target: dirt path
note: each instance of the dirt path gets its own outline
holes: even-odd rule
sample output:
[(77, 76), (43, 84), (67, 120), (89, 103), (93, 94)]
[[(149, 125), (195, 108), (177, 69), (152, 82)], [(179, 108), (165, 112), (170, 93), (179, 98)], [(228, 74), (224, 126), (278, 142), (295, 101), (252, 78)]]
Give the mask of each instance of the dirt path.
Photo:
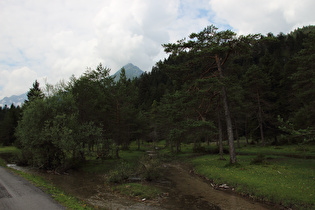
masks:
[(212, 187), (201, 178), (193, 174), (189, 173), (189, 169), (181, 164), (172, 163), (170, 164), (164, 164), (164, 172), (167, 178), (174, 184), (173, 188), (170, 188), (169, 197), (164, 202), (161, 206), (169, 209), (170, 206), (176, 207), (176, 209), (227, 209), (239, 210), (242, 209), (246, 210), (250, 209), (253, 210), (272, 209), (267, 206), (257, 203), (241, 197), (232, 193), (225, 192), (213, 189)]
[(42, 191), (31, 184), (26, 180), (10, 172), (4, 168), (0, 166), (0, 209), (11, 210), (36, 210), (51, 209), (49, 210), (65, 209), (65, 208), (52, 199), (50, 196), (46, 194)]

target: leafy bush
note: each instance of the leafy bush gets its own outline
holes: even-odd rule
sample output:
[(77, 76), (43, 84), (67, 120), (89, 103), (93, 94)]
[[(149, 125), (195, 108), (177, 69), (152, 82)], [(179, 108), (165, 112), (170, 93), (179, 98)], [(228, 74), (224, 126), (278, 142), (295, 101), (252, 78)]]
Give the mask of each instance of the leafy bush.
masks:
[(108, 174), (107, 181), (111, 183), (122, 183), (126, 182), (129, 178), (134, 177), (138, 177), (142, 180), (150, 181), (158, 179), (161, 175), (159, 170), (160, 168), (160, 160), (157, 158), (151, 158), (147, 156), (144, 156), (137, 161), (137, 164), (132, 164), (128, 162), (124, 161), (120, 162), (113, 171), (112, 169)]
[(31, 160), (32, 154), (27, 151), (21, 151), (21, 152), (16, 154), (16, 164), (20, 166), (27, 166), (29, 164), (29, 160)]
[(121, 163), (117, 165), (117, 167), (113, 170), (110, 171), (108, 177), (108, 182), (115, 183), (122, 183), (126, 181), (132, 174), (133, 169), (130, 164), (124, 161), (121, 162)]
[(161, 164), (158, 158), (151, 158), (146, 156), (139, 160), (140, 165), (138, 169), (138, 172), (142, 178), (148, 181), (150, 181), (158, 179), (161, 175), (159, 170)]

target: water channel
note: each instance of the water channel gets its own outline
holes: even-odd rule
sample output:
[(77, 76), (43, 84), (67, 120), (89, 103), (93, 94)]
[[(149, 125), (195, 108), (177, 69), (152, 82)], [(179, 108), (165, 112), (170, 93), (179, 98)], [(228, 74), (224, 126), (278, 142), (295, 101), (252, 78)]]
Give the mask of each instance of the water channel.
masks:
[(277, 209), (273, 207), (241, 197), (230, 190), (226, 191), (218, 190), (214, 189), (208, 182), (192, 173), (187, 167), (178, 163), (169, 163), (163, 165), (162, 173), (164, 178), (156, 182), (150, 182), (144, 184), (152, 185), (161, 188), (164, 193), (158, 198), (154, 200), (128, 198), (113, 192), (107, 184), (106, 186), (104, 176), (87, 173), (78, 172), (74, 171), (68, 174), (54, 174), (35, 170), (17, 166), (13, 164), (8, 164), (9, 167), (29, 173), (35, 173), (42, 176), (64, 191), (75, 196), (98, 209), (151, 209), (155, 210), (166, 209), (210, 209), (242, 209), (246, 210), (249, 209), (253, 210), (258, 209)]

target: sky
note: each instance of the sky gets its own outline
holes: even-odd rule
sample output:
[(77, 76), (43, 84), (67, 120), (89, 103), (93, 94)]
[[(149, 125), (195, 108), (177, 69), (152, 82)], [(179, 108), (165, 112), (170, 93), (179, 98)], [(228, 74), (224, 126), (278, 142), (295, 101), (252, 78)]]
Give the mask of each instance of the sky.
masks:
[(99, 62), (110, 69), (112, 74), (128, 63), (132, 63), (145, 71), (150, 71), (156, 62), (166, 57), (161, 44), (171, 43), (188, 36), (192, 33), (201, 31), (207, 26), (213, 24), (221, 30), (231, 29), (238, 34), (249, 34), (257, 33), (266, 34), (270, 32), (276, 35), (281, 32), (287, 33), (299, 27), (311, 25), (315, 25), (315, 0), (263, 0), (259, 1), (247, 0), (0, 0), (0, 99), (6, 96), (17, 95), (27, 92), (36, 79), (44, 87), (45, 83), (54, 84), (62, 80), (66, 81), (73, 75), (79, 77), (89, 68), (95, 69)]

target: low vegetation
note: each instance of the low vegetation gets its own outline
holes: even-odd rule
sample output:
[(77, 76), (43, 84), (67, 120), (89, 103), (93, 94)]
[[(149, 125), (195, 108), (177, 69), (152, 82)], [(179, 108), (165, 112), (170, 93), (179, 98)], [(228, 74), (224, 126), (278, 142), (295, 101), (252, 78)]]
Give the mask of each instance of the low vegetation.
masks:
[(19, 151), (16, 147), (12, 146), (6, 146), (4, 147), (0, 147), (0, 153), (7, 153), (14, 154), (19, 152)]
[[(218, 184), (226, 184), (235, 189), (238, 193), (266, 202), (281, 204), (288, 207), (301, 208), (310, 208), (315, 206), (315, 159), (303, 159), (304, 153), (296, 149), (292, 146), (282, 146), (283, 151), (289, 151), (294, 150), (293, 154), (302, 158), (293, 158), (287, 157), (287, 152), (279, 153), (275, 147), (265, 147), (260, 149), (255, 146), (251, 149), (256, 150), (256, 155), (252, 154), (248, 155), (238, 155), (239, 167), (227, 167), (228, 161), (219, 160), (218, 155), (203, 155), (188, 160), (193, 166), (196, 173), (202, 175)], [(315, 146), (308, 146), (309, 150), (309, 154), (315, 155)], [(246, 147), (239, 150), (246, 150), (251, 148)]]
[(309, 144), (299, 144), (297, 145), (284, 145), (274, 146), (262, 147), (259, 145), (252, 145), (248, 146), (244, 145), (240, 148), (236, 149), (239, 155), (240, 154), (255, 155), (261, 153), (267, 155), (276, 155), (289, 157), (306, 158), (315, 158), (315, 154), (314, 149), (315, 145)]
[(142, 200), (152, 199), (158, 197), (162, 192), (159, 188), (151, 186), (146, 185), (142, 183), (127, 183), (125, 184), (120, 185), (113, 187), (114, 192), (115, 191), (117, 191), (124, 195), (129, 196), (135, 197)]

